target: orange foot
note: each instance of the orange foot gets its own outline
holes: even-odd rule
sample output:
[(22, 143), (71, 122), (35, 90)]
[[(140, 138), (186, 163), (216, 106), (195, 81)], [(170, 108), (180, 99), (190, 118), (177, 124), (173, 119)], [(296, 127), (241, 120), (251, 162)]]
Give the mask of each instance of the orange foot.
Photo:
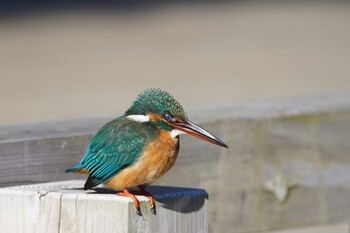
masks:
[(123, 192), (116, 193), (118, 194), (116, 195), (129, 197), (133, 200), (134, 204), (135, 207), (138, 213), (140, 213), (140, 211), (139, 202), (135, 196), (136, 195), (134, 195), (127, 190), (127, 188), (125, 188), (121, 191)]
[(137, 194), (146, 196), (149, 200), (149, 202), (151, 206), (152, 209), (154, 209), (155, 203), (153, 196), (148, 192), (146, 191), (142, 185), (138, 185), (139, 192), (137, 192)]

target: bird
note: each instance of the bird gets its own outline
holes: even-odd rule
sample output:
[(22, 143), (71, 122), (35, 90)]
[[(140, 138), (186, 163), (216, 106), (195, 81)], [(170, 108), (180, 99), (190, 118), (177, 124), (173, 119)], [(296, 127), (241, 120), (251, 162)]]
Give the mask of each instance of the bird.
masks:
[[(228, 148), (227, 144), (209, 132), (189, 120), (181, 104), (171, 95), (167, 92), (160, 89), (152, 88), (143, 91), (126, 111), (124, 114), (107, 123), (97, 131), (88, 144), (85, 155), (82, 158), (76, 165), (66, 170), (67, 173), (80, 173), (88, 175), (87, 179), (84, 186), (84, 190), (92, 189), (93, 187), (103, 184), (109, 188), (117, 191), (117, 195), (131, 198), (136, 209), (139, 210), (139, 202), (135, 195), (143, 195), (148, 198), (152, 209), (154, 209), (155, 202), (153, 196), (145, 190), (145, 187), (153, 183), (166, 173), (174, 164), (178, 156), (180, 145), (179, 134), (188, 134), (222, 147)], [(138, 191), (129, 191), (130, 188), (138, 188)]]

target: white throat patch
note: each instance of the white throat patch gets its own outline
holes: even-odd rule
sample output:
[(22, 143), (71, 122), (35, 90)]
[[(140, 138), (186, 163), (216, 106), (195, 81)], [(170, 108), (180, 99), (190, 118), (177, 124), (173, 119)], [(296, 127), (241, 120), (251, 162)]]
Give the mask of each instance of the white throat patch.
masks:
[(174, 130), (171, 130), (170, 134), (172, 138), (174, 138), (179, 135), (182, 134), (186, 134), (186, 133), (182, 131), (177, 129), (172, 129)]
[(137, 122), (143, 123), (141, 122), (148, 122), (150, 120), (148, 116), (142, 115), (128, 115), (127, 118)]

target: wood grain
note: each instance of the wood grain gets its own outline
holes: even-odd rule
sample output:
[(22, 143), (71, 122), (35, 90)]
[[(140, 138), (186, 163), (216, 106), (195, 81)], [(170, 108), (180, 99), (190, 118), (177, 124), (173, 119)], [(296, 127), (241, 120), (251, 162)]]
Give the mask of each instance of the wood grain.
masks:
[(0, 232), (13, 233), (49, 233), (53, 232), (68, 233), (122, 233), (126, 232), (147, 233), (167, 232), (172, 233), (180, 232), (207, 233), (208, 229), (206, 205), (207, 193), (201, 189), (192, 189), (154, 186), (147, 189), (154, 195), (156, 202), (156, 214), (151, 213), (151, 209), (147, 197), (137, 196), (140, 201), (141, 215), (137, 214), (134, 205), (130, 198), (118, 196), (108, 190), (102, 188), (86, 191), (80, 189), (85, 182), (77, 180), (68, 181), (38, 184), (26, 186), (20, 186), (0, 189)]

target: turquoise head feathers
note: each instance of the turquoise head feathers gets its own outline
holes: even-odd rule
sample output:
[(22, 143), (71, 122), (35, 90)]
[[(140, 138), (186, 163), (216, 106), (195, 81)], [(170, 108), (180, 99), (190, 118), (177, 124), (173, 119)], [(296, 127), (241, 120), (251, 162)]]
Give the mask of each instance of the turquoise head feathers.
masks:
[(186, 114), (183, 108), (179, 102), (172, 96), (167, 92), (160, 89), (147, 89), (138, 96), (131, 106), (126, 112), (126, 115), (146, 115), (149, 113), (154, 113), (164, 118), (167, 118), (169, 114), (171, 117), (175, 118), (184, 122), (188, 119)]

